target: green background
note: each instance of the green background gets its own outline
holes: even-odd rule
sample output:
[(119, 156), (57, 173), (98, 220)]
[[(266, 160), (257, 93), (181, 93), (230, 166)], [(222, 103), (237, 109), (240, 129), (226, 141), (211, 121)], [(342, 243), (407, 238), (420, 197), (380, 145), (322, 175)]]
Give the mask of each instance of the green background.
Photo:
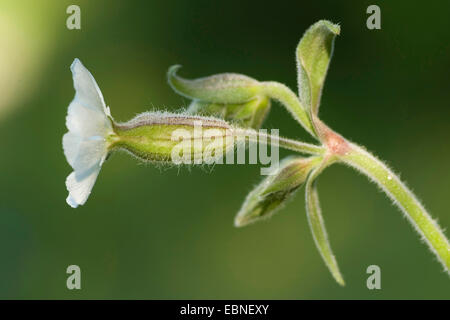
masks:
[[(211, 299), (450, 299), (450, 279), (397, 208), (364, 177), (345, 167), (337, 165), (330, 168), (320, 177), (319, 188), (323, 211), (332, 246), (347, 284), (343, 289), (334, 282), (315, 248), (306, 219), (302, 189), (288, 206), (270, 220), (239, 229), (233, 228), (233, 219), (247, 193), (261, 179), (257, 165), (219, 165), (214, 168), (170, 169), (141, 164), (126, 154), (113, 155), (104, 165), (92, 194), (85, 206), (73, 210), (66, 203), (65, 177), (72, 171), (61, 150), (67, 107), (74, 94), (69, 65), (77, 56), (94, 75), (116, 120), (126, 121), (138, 113), (152, 109), (179, 110), (189, 102), (175, 94), (166, 83), (165, 73), (169, 66), (178, 63), (185, 67), (179, 73), (189, 78), (224, 72), (239, 72), (261, 80), (276, 80), (296, 89), (295, 48), (306, 27), (323, 18), (342, 24), (342, 31), (335, 44), (335, 52), (324, 90), (320, 112), (321, 118), (344, 136), (367, 147), (389, 163), (412, 188), (444, 229), (450, 227), (449, 68), (449, 2), (428, 1), (424, 3), (378, 1), (382, 16), (382, 30), (366, 29), (367, 1), (274, 1), (270, 2), (214, 1), (8, 1), (0, 3), (0, 257), (0, 298)], [(281, 135), (312, 141), (280, 105), (274, 103), (265, 128), (280, 128)], [(80, 265), (82, 274), (82, 290), (69, 291), (66, 287), (66, 267), (72, 264)], [(381, 266), (382, 290), (369, 291), (366, 286), (366, 268), (373, 264)], [(68, 30), (66, 9), (71, 3), (81, 6), (81, 30)]]

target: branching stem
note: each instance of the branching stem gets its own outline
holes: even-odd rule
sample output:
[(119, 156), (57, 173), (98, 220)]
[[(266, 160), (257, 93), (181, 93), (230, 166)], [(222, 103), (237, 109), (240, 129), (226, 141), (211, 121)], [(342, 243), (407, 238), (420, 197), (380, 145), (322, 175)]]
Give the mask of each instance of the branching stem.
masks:
[[(277, 143), (280, 147), (301, 153), (321, 155), (331, 164), (335, 162), (340, 162), (348, 165), (356, 169), (364, 174), (371, 180), (377, 184), (394, 202), (405, 215), (434, 253), (442, 264), (448, 273), (450, 269), (450, 245), (448, 240), (439, 226), (428, 213), (423, 206), (415, 196), (398, 177), (381, 161), (372, 155), (364, 149), (341, 138), (342, 143), (345, 144), (346, 153), (336, 154), (335, 150), (342, 150), (338, 146), (324, 142), (323, 147), (294, 140), (261, 133), (250, 129), (236, 129), (235, 133), (239, 136), (247, 136), (248, 140), (256, 142), (261, 139), (269, 144)], [(333, 138), (333, 142), (336, 143), (334, 132), (330, 131)]]

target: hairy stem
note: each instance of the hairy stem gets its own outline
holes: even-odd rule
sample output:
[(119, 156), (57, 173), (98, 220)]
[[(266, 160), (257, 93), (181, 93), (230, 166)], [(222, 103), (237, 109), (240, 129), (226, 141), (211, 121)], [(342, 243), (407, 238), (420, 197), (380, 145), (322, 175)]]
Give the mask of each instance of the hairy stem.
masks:
[(251, 129), (238, 128), (234, 130), (234, 134), (238, 137), (245, 137), (249, 141), (253, 142), (264, 141), (271, 145), (277, 144), (283, 148), (301, 153), (320, 155), (323, 155), (326, 151), (325, 147), (312, 144), (306, 143), (291, 139), (272, 135), (264, 133)]
[(269, 82), (263, 82), (264, 88), (265, 93), (271, 98), (275, 99), (282, 103), (286, 108), (293, 116), (313, 137), (317, 137), (315, 130), (312, 124), (309, 116), (305, 108), (301, 103), (297, 96), (290, 88), (283, 84), (276, 82), (271, 81)]
[(415, 228), (436, 255), (444, 267), (447, 272), (449, 272), (450, 266), (450, 246), (448, 240), (436, 222), (430, 216), (422, 205), (414, 195), (386, 165), (365, 150), (351, 143), (351, 151), (339, 157), (340, 161), (360, 171), (366, 175), (378, 185), (394, 202), (398, 206)]
[(394, 202), (398, 206), (425, 241), (449, 274), (450, 264), (450, 245), (448, 240), (436, 222), (431, 217), (416, 197), (385, 164), (364, 149), (354, 144), (348, 142), (343, 138), (336, 134), (328, 128), (324, 126), (326, 128), (324, 136), (324, 146), (319, 146), (294, 140), (261, 133), (251, 129), (235, 129), (235, 135), (245, 137), (250, 141), (257, 142), (262, 138), (269, 144), (277, 143), (280, 147), (302, 153), (321, 155), (331, 155), (334, 160), (330, 159), (330, 164), (335, 161), (344, 163), (358, 170), (366, 175), (382, 189)]

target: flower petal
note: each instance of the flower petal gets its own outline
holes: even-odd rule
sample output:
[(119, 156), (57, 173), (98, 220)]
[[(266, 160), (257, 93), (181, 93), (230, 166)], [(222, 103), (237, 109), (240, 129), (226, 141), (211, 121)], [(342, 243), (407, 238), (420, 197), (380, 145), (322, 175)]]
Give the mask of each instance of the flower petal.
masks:
[(83, 104), (81, 102), (76, 96), (68, 108), (68, 114), (66, 118), (66, 125), (69, 130), (75, 133), (80, 136), (87, 137), (94, 135), (105, 135), (108, 131), (112, 130), (111, 123), (107, 116), (103, 111), (99, 112), (90, 108)]
[(77, 99), (84, 105), (92, 109), (103, 113), (107, 113), (105, 103), (101, 92), (94, 78), (91, 74), (83, 65), (80, 60), (76, 58), (73, 62), (70, 68), (72, 72), (73, 76), (74, 87), (76, 91), (75, 99)]
[(107, 149), (104, 138), (100, 136), (94, 136), (87, 138), (83, 138), (76, 135), (71, 132), (64, 134), (63, 143), (64, 152), (69, 163), (76, 172), (83, 172), (91, 168), (99, 163), (102, 163), (107, 153)]
[[(106, 157), (107, 149), (104, 140), (100, 137), (91, 137), (91, 139), (82, 141), (80, 144), (79, 150), (74, 162), (73, 167), (77, 173), (79, 171), (82, 172), (85, 170), (103, 162), (103, 158)], [(91, 140), (94, 138), (100, 138), (103, 140)]]
[(64, 154), (69, 164), (73, 167), (74, 165), (75, 160), (77, 156), (79, 148), (79, 146), (83, 138), (77, 135), (73, 132), (67, 132), (63, 137), (63, 146)]
[(96, 166), (80, 175), (75, 172), (73, 172), (67, 177), (66, 182), (66, 186), (69, 192), (69, 194), (66, 201), (71, 207), (75, 208), (79, 205), (83, 205), (86, 201), (89, 196), (94, 185), (100, 170), (100, 164), (97, 164)]

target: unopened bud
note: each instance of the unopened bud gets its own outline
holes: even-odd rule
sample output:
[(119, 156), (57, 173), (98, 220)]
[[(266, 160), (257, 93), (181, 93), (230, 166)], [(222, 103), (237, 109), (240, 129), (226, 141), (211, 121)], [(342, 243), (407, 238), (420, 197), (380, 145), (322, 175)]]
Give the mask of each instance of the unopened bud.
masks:
[(280, 166), (275, 174), (269, 176), (260, 183), (247, 197), (242, 207), (235, 218), (235, 226), (243, 226), (259, 220), (263, 218), (269, 218), (275, 211), (283, 206), (300, 186), (304, 183), (310, 171), (320, 163), (320, 158), (314, 157), (309, 158), (288, 158), (281, 162)]
[(248, 128), (259, 129), (270, 109), (270, 99), (262, 96), (259, 96), (249, 101), (241, 104), (225, 104), (211, 103), (194, 100), (186, 111), (191, 114), (197, 114), (215, 116), (231, 122), (243, 128)]
[(243, 103), (255, 98), (262, 90), (262, 86), (260, 82), (244, 75), (232, 73), (226, 73), (190, 80), (179, 77), (176, 73), (180, 66), (176, 65), (168, 69), (168, 81), (170, 86), (178, 93), (190, 99), (213, 103), (226, 104), (238, 104)]

